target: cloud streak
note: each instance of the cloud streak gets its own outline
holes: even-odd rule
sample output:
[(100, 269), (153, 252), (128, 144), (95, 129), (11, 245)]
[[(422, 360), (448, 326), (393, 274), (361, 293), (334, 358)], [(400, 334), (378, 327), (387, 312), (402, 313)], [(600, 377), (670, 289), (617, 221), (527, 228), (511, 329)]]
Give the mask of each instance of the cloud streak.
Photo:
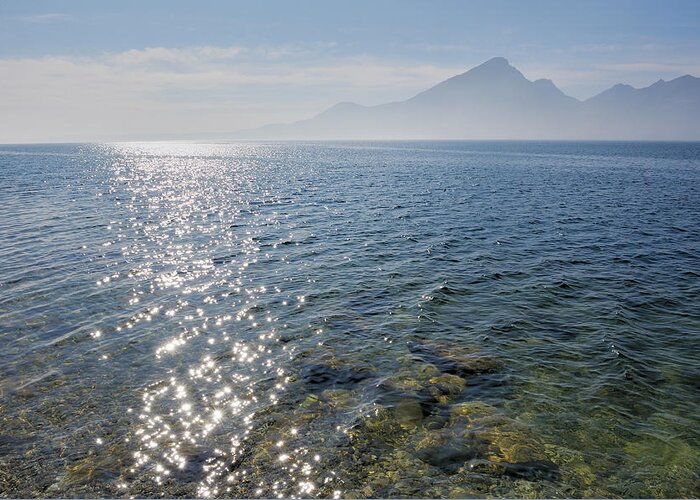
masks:
[(28, 23), (41, 24), (46, 24), (66, 21), (71, 18), (67, 14), (59, 13), (46, 13), (42, 14), (18, 17), (16, 19), (20, 21)]
[(120, 66), (146, 65), (157, 63), (170, 63), (191, 64), (218, 61), (228, 61), (237, 58), (247, 50), (241, 47), (222, 47), (204, 46), (184, 49), (157, 47), (140, 49), (133, 49), (99, 58), (91, 61)]
[(459, 67), (390, 62), (367, 56), (354, 56), (321, 63), (274, 63), (249, 57), (250, 49), (235, 47), (222, 48), (203, 47), (192, 49), (149, 48), (142, 50), (134, 50), (92, 58), (46, 57), (33, 59), (13, 58), (0, 60), (0, 71), (7, 76), (0, 84), (0, 90), (18, 92), (24, 89), (38, 92), (69, 83), (78, 88), (93, 88), (107, 86), (155, 91), (165, 88), (198, 89), (221, 87), (280, 85), (353, 87), (367, 88), (388, 87), (397, 90), (432, 84), (463, 69)]

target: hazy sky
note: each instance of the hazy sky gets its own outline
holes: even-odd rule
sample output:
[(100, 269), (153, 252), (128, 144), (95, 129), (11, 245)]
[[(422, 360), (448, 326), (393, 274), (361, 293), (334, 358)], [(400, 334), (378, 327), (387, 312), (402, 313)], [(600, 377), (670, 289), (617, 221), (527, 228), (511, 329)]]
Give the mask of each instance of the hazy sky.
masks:
[(0, 142), (80, 141), (203, 137), (270, 123), (305, 119), (342, 100), (370, 104), (402, 99), (497, 55), (506, 57), (530, 79), (550, 78), (567, 94), (584, 99), (620, 81), (637, 87), (686, 74), (700, 75), (700, 1), (585, 0), (557, 1), (329, 1), (130, 1), (0, 0)]

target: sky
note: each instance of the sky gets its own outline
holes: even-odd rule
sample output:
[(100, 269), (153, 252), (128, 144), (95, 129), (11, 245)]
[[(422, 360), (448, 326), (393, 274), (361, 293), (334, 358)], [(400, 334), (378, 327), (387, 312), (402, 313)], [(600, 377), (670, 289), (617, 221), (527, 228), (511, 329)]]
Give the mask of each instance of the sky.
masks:
[(341, 101), (370, 105), (404, 99), (496, 56), (505, 57), (529, 79), (549, 78), (568, 95), (584, 100), (619, 82), (641, 87), (687, 74), (700, 76), (700, 0), (555, 0), (505, 1), (391, 0), (199, 1), (153, 0), (146, 1), (0, 0), (0, 143), (31, 142), (65, 142), (221, 138), (231, 131), (308, 118)]

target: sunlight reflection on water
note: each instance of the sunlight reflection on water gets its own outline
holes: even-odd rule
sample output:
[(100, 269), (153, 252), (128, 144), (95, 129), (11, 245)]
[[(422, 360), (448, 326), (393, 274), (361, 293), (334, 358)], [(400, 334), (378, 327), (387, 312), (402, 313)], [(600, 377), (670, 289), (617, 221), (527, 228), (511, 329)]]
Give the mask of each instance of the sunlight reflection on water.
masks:
[[(161, 362), (177, 365), (157, 387), (146, 392), (139, 417), (141, 423), (135, 431), (141, 447), (135, 453), (135, 467), (148, 468), (157, 484), (177, 470), (185, 470), (193, 455), (209, 454), (205, 459), (198, 458), (205, 472), (196, 492), (202, 497), (230, 493), (228, 486), (247, 470), (228, 471), (227, 466), (239, 459), (253, 426), (254, 413), (263, 405), (274, 405), (289, 382), (284, 364), (287, 347), (278, 345), (279, 320), (269, 303), (282, 293), (281, 287), (256, 283), (247, 269), (261, 262), (270, 263), (279, 244), (268, 245), (263, 253), (259, 243), (268, 228), (280, 224), (281, 214), (277, 211), (262, 213), (254, 207), (262, 200), (249, 199), (250, 190), (256, 190), (256, 166), (244, 162), (231, 164), (230, 158), (242, 158), (256, 151), (251, 147), (226, 148), (226, 156), (216, 158), (216, 148), (164, 144), (156, 145), (120, 145), (117, 150), (123, 161), (113, 164), (115, 189), (119, 185), (130, 194), (126, 207), (133, 214), (124, 233), (117, 232), (117, 240), (127, 240), (127, 233), (144, 235), (132, 245), (120, 246), (123, 252), (141, 262), (132, 272), (161, 292), (179, 288), (178, 301), (153, 307), (151, 311), (165, 310), (177, 325), (177, 333), (156, 349), (155, 358), (178, 357), (182, 359)], [(269, 485), (261, 483), (256, 493), (286, 495), (298, 488), (299, 495), (312, 494), (321, 460), (320, 454), (307, 462), (307, 448), (287, 449), (282, 439), (275, 444), (278, 466), (287, 472), (288, 480)], [(208, 449), (207, 437), (216, 432), (226, 421), (227, 447)], [(264, 190), (262, 203), (277, 204), (280, 198)], [(207, 354), (192, 363), (193, 355), (205, 345)], [(203, 297), (196, 308), (189, 307), (188, 297)], [(153, 290), (136, 289), (133, 300)], [(216, 361), (227, 359), (225, 372)], [(228, 303), (226, 308), (219, 306), (219, 299)]]

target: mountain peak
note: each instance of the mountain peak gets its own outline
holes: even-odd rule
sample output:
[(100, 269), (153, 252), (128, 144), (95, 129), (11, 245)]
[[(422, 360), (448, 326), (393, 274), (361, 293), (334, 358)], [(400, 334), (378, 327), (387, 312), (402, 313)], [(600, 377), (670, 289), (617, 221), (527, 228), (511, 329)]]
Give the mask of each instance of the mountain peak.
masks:
[(569, 101), (574, 99), (564, 95), (550, 80), (542, 80), (534, 83), (529, 80), (504, 57), (495, 57), (463, 73), (450, 78), (411, 98), (408, 102), (416, 102), (449, 103), (468, 102), (468, 100), (479, 99), (479, 95), (488, 96), (501, 102), (505, 99), (527, 100), (543, 98), (544, 95), (556, 95), (556, 99), (564, 98)]
[(521, 72), (511, 65), (507, 59), (503, 57), (495, 57), (449, 80), (462, 80), (468, 78), (470, 79), (475, 78), (479, 80), (494, 81), (506, 79), (507, 80), (514, 79), (512, 78), (525, 80)]
[(466, 74), (481, 73), (494, 75), (493, 74), (509, 73), (514, 71), (519, 73), (517, 69), (510, 65), (509, 61), (503, 57), (494, 57), (468, 71)]
[(512, 66), (505, 57), (495, 57), (471, 69), (462, 75), (479, 75), (485, 78), (512, 77), (516, 77), (524, 78), (522, 73), (516, 68)]
[(483, 66), (494, 66), (509, 67), (510, 65), (509, 61), (504, 57), (495, 57), (486, 61), (479, 66), (485, 67)]

